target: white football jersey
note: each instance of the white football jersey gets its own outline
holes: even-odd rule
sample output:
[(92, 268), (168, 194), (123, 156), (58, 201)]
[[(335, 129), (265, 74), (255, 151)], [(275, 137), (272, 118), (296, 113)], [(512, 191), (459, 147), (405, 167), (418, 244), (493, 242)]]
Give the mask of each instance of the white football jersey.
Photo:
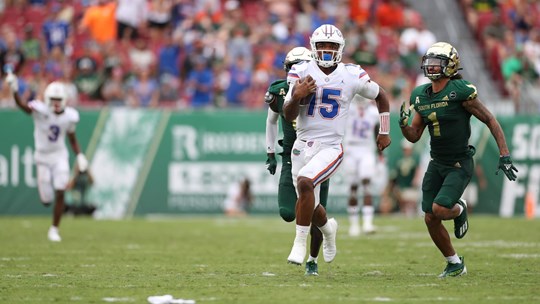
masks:
[(62, 114), (57, 114), (44, 103), (40, 101), (34, 100), (28, 103), (28, 105), (32, 110), (32, 115), (34, 122), (34, 138), (36, 155), (53, 154), (58, 153), (64, 155), (68, 155), (65, 139), (67, 132), (75, 132), (76, 125), (79, 121), (79, 114), (77, 110), (67, 106)]
[(317, 65), (316, 61), (305, 61), (293, 66), (289, 72), (287, 80), (291, 86), (285, 99), (285, 104), (291, 100), (292, 92), (296, 81), (309, 75), (316, 81), (318, 87), (314, 97), (308, 105), (300, 105), (300, 110), (297, 119), (297, 137), (301, 140), (316, 140), (326, 144), (341, 144), (345, 132), (349, 108), (354, 96), (358, 94), (368, 99), (375, 99), (379, 92), (379, 88), (378, 84), (372, 81), (366, 71), (358, 65), (339, 63), (337, 67), (330, 75), (326, 75)]
[(350, 111), (345, 135), (344, 143), (346, 147), (355, 146), (362, 146), (369, 150), (375, 151), (376, 147), (375, 133), (375, 129), (379, 122), (379, 113), (377, 107), (371, 102), (366, 102), (358, 103), (354, 102), (350, 107)]

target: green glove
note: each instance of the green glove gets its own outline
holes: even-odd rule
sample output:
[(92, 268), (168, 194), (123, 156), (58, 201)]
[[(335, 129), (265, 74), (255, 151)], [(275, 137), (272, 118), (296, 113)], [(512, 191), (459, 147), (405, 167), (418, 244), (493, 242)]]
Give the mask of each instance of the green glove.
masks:
[(409, 108), (408, 110), (405, 100), (401, 105), (400, 110), (399, 124), (401, 128), (408, 126), (408, 121), (410, 117), (411, 113)]
[(274, 154), (268, 154), (268, 157), (266, 161), (266, 168), (272, 176), (273, 175), (274, 175), (276, 171), (277, 166), (277, 162), (275, 158)]
[(512, 163), (511, 156), (507, 155), (509, 156), (501, 156), (499, 160), (498, 170), (496, 171), (496, 175), (499, 175), (498, 174), (501, 169), (510, 181), (515, 181), (517, 177), (518, 176), (514, 173), (519, 171), (517, 169)]

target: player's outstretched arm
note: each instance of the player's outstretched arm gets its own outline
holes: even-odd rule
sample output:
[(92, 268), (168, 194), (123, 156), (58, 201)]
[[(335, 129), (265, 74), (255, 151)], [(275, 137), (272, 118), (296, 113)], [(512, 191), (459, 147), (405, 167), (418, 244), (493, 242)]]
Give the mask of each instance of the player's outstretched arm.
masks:
[(23, 103), (18, 93), (19, 86), (18, 85), (18, 79), (16, 75), (9, 71), (7, 76), (5, 80), (8, 85), (10, 89), (14, 99), (18, 107), (25, 112), (31, 115), (32, 111), (32, 110), (27, 104)]
[(477, 98), (464, 102), (463, 105), (469, 112), (485, 124), (489, 128), (492, 135), (494, 137), (498, 147), (500, 156), (498, 168), (496, 175), (501, 169), (510, 181), (514, 181), (517, 177), (516, 173), (518, 172), (517, 168), (513, 165), (509, 149), (507, 145), (504, 133), (499, 123), (489, 110), (484, 105), (478, 98)]

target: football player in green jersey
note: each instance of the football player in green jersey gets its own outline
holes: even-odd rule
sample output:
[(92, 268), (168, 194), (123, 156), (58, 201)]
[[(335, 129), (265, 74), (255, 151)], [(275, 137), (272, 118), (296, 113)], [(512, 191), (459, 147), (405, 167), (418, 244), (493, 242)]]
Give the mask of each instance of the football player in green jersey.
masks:
[[(459, 276), (467, 272), (463, 257), (458, 255), (453, 247), (449, 234), (441, 222), (444, 220), (454, 220), (454, 233), (457, 238), (463, 238), (468, 230), (467, 207), (466, 202), (460, 199), (474, 171), (473, 156), (476, 149), (468, 144), (471, 131), (470, 122), (471, 116), (475, 116), (488, 127), (498, 145), (500, 156), (498, 171), (502, 170), (510, 181), (515, 181), (517, 169), (512, 163), (509, 150), (500, 124), (478, 98), (476, 87), (467, 81), (459, 74), (460, 64), (458, 52), (453, 46), (445, 42), (437, 42), (430, 47), (422, 59), (422, 68), (425, 76), (430, 79), (430, 83), (416, 87), (410, 95), (410, 107), (404, 102), (401, 107), (400, 116), (400, 127), (405, 138), (413, 143), (419, 140), (425, 128), (428, 128), (430, 136), (430, 151), (431, 159), (422, 182), (422, 209), (425, 213), (425, 224), (434, 243), (447, 260), (447, 267), (438, 277)], [(413, 108), (417, 112), (409, 126), (410, 112)]]
[[(289, 86), (286, 79), (281, 79), (273, 82), (268, 89), (265, 95), (265, 102), (269, 105), (266, 129), (267, 157), (266, 166), (271, 175), (276, 173), (277, 163), (274, 146), (278, 131), (277, 121), (281, 115), (281, 124), (284, 138), (278, 142), (283, 148), (281, 154), (282, 162), (278, 192), (278, 202), (280, 215), (286, 222), (290, 222), (294, 221), (296, 216), (295, 211), (297, 196), (293, 183), (291, 169), (291, 153), (292, 147), (296, 139), (296, 132), (294, 123), (288, 122), (283, 116), (283, 109), (284, 98), (288, 92)], [(310, 256), (306, 264), (306, 275), (318, 275), (318, 271), (317, 258), (323, 239), (321, 231), (312, 224), (311, 229)], [(297, 47), (289, 51), (284, 62), (284, 68), (287, 73), (294, 64), (304, 60), (312, 60), (311, 51), (304, 47)], [(329, 179), (321, 185), (320, 198), (321, 205), (326, 208), (328, 197)]]

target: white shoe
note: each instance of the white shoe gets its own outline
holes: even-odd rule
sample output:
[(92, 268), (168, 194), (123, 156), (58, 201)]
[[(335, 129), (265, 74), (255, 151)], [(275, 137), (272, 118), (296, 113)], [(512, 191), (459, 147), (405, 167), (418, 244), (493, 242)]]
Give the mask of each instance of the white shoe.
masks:
[(361, 230), (359, 225), (358, 224), (354, 224), (349, 227), (349, 235), (352, 237), (357, 237), (361, 234)]
[(376, 228), (374, 225), (364, 225), (362, 231), (366, 234), (371, 234), (375, 233), (377, 229)]
[(288, 263), (299, 265), (302, 265), (304, 261), (307, 252), (307, 248), (305, 243), (294, 242), (293, 246), (288, 258)]
[(328, 224), (331, 232), (327, 235), (323, 233), (323, 255), (325, 262), (329, 263), (333, 261), (335, 257), (337, 252), (336, 245), (336, 238), (338, 227), (338, 223), (334, 218), (330, 218), (327, 222), (327, 226)]
[(61, 237), (60, 237), (58, 228), (53, 226), (51, 226), (48, 231), (48, 239), (53, 242), (59, 242), (61, 241)]

